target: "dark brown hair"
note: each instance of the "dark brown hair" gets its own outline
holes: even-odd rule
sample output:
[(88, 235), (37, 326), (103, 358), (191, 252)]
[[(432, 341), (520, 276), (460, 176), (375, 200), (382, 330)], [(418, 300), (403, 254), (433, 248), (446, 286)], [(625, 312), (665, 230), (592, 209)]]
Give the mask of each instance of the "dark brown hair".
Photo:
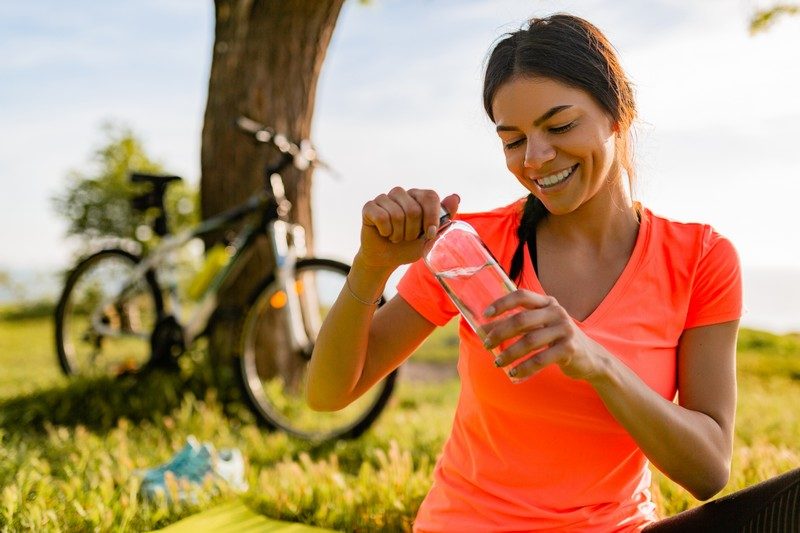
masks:
[[(632, 88), (610, 43), (598, 28), (582, 18), (566, 14), (557, 14), (544, 18), (533, 18), (520, 30), (504, 35), (493, 48), (487, 62), (483, 90), (484, 109), (494, 123), (492, 106), (495, 94), (502, 85), (516, 77), (546, 77), (585, 91), (595, 100), (614, 122), (621, 133), (618, 137), (617, 147), (622, 165), (632, 182), (634, 176), (631, 153), (627, 134), (636, 116), (636, 110)], [(519, 281), (523, 263), (524, 243), (534, 243), (536, 227), (547, 214), (546, 207), (531, 193), (527, 199), (518, 231), (519, 243), (511, 262), (510, 277)]]

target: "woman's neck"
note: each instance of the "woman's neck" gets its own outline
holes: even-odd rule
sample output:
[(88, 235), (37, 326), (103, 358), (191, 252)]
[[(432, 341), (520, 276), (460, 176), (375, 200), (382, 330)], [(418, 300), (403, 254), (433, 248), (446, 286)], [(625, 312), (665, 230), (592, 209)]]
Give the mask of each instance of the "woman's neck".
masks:
[(603, 188), (593, 197), (571, 213), (560, 215), (548, 214), (537, 229), (537, 239), (542, 236), (546, 241), (557, 242), (561, 245), (587, 246), (596, 249), (600, 253), (616, 250), (622, 247), (628, 249), (635, 243), (639, 222), (638, 213), (630, 196), (619, 180), (615, 180), (615, 183)]

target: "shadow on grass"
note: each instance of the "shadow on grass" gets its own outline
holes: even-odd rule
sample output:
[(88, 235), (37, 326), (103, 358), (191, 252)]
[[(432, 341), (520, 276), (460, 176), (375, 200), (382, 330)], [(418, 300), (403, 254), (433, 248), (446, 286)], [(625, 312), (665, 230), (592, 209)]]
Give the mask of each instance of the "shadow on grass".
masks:
[[(159, 427), (164, 417), (174, 415), (175, 411), (182, 408), (186, 401), (207, 400), (220, 405), (224, 417), (229, 421), (241, 425), (256, 425), (266, 433), (275, 431), (255, 416), (245, 403), (242, 390), (231, 365), (217, 365), (204, 363), (185, 365), (179, 370), (154, 369), (117, 378), (72, 378), (67, 385), (46, 389), (0, 401), (0, 428), (10, 433), (46, 433), (50, 426), (73, 427), (81, 426), (96, 433), (106, 433), (117, 427), (122, 418), (133, 424), (150, 422)], [(326, 457), (335, 452), (340, 455), (340, 461), (355, 473), (363, 461), (362, 440), (314, 442), (288, 436), (284, 451), (295, 457), (304, 452), (315, 458)]]
[(236, 381), (227, 369), (196, 368), (171, 371), (156, 369), (117, 378), (74, 378), (68, 385), (44, 390), (0, 401), (0, 427), (16, 430), (42, 430), (48, 424), (63, 426), (83, 425), (92, 430), (103, 431), (115, 427), (120, 419), (124, 418), (134, 422), (159, 419), (179, 407), (188, 393), (201, 399), (212, 393), (225, 407), (226, 415), (239, 416), (244, 408), (239, 402), (240, 394)]

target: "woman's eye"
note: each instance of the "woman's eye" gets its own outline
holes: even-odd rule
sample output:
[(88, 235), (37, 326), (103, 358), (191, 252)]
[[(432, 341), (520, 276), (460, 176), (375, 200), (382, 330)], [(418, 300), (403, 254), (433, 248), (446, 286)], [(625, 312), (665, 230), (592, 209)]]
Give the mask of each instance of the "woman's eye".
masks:
[(507, 150), (513, 149), (517, 147), (522, 145), (524, 141), (524, 139), (516, 139), (518, 140), (511, 141), (507, 143), (504, 143), (504, 148)]
[(569, 123), (562, 126), (552, 127), (548, 130), (552, 133), (559, 134), (564, 133), (568, 131), (573, 128), (576, 124), (576, 123), (577, 122), (573, 121)]

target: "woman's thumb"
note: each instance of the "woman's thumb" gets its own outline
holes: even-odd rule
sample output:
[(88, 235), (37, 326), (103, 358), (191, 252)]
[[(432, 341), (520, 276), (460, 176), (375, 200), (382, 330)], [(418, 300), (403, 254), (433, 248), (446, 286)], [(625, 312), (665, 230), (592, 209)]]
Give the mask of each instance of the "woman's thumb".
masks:
[(452, 194), (441, 200), (441, 203), (444, 208), (449, 214), (451, 218), (457, 213), (460, 202), (460, 198), (458, 194)]

